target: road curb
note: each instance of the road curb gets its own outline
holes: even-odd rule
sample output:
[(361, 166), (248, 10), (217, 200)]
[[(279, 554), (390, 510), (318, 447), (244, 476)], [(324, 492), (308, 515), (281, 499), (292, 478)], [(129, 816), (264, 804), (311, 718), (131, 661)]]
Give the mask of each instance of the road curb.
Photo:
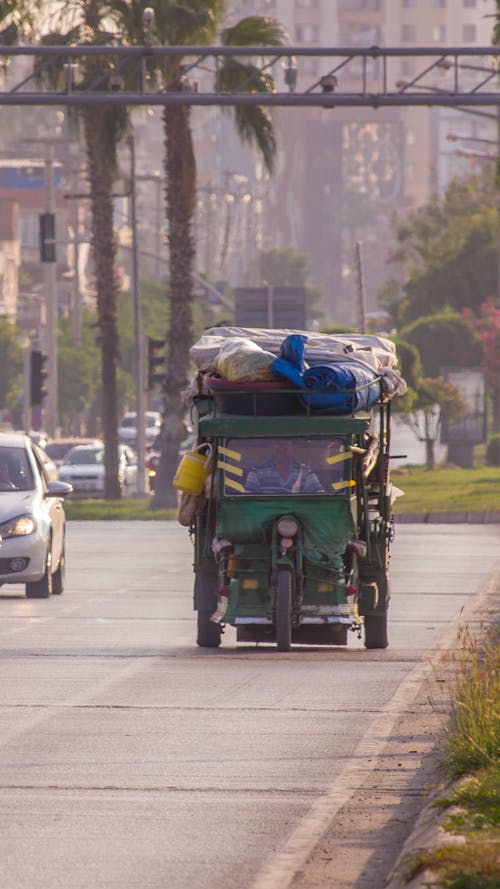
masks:
[[(393, 868), (389, 873), (383, 889), (442, 889), (442, 885), (437, 874), (429, 869), (423, 869), (410, 879), (412, 868), (420, 854), (433, 851), (444, 845), (466, 845), (466, 838), (459, 834), (455, 834), (443, 828), (453, 809), (449, 807), (439, 811), (435, 804), (438, 799), (450, 799), (453, 795), (453, 791), (467, 781), (469, 776), (466, 775), (456, 781), (437, 782), (430, 788), (428, 797), (416, 819), (415, 826), (405, 842)], [(485, 605), (483, 612), (483, 617), (491, 623), (498, 621), (498, 600), (500, 596), (500, 570), (497, 566), (493, 571), (477, 601), (470, 604), (461, 617), (462, 621), (474, 620), (481, 605)]]
[(438, 812), (435, 805), (437, 799), (450, 797), (456, 784), (442, 784), (434, 788), (416, 821), (414, 829), (404, 845), (395, 866), (391, 872), (383, 889), (442, 889), (442, 885), (436, 873), (427, 868), (419, 871), (413, 878), (409, 878), (419, 855), (431, 852), (443, 846), (460, 845), (465, 844), (465, 838), (459, 835), (455, 835), (444, 829), (444, 825), (450, 814), (450, 809)]
[(396, 523), (405, 523), (444, 524), (500, 524), (500, 510), (490, 510), (488, 511), (452, 512), (422, 513), (409, 513), (395, 514), (394, 519)]

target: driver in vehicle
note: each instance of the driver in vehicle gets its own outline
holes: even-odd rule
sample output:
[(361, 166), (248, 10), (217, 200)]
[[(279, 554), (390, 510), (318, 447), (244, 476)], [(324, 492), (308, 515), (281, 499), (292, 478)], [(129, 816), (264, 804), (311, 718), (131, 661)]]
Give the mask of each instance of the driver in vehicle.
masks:
[(293, 444), (290, 440), (274, 440), (271, 447), (271, 458), (264, 463), (251, 468), (248, 473), (245, 485), (245, 490), (250, 493), (296, 493), (307, 494), (324, 493), (324, 489), (317, 475), (303, 463), (299, 462), (294, 455)]

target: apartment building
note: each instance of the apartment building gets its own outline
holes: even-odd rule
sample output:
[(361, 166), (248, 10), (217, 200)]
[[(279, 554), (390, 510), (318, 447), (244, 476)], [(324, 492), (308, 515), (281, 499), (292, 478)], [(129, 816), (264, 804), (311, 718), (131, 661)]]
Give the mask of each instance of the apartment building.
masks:
[[(325, 316), (334, 323), (353, 323), (354, 280), (352, 255), (356, 241), (363, 241), (368, 309), (376, 309), (376, 291), (387, 275), (383, 251), (392, 212), (425, 204), (436, 190), (442, 192), (454, 174), (467, 171), (468, 160), (446, 138), (454, 133), (469, 140), (486, 137), (494, 131), (493, 121), (447, 108), (391, 108), (281, 109), (275, 113), (279, 147), (278, 171), (269, 186), (264, 214), (268, 221), (262, 245), (266, 247), (293, 245), (309, 255), (312, 277), (325, 293)], [(283, 24), (291, 45), (344, 47), (389, 46), (406, 48), (409, 54), (396, 60), (389, 70), (393, 85), (411, 81), (425, 70), (427, 59), (411, 58), (412, 47), (488, 46), (491, 42), (496, 0), (234, 0), (230, 5), (231, 21), (250, 14), (271, 15)], [(325, 59), (298, 57), (298, 86), (306, 88), (324, 73)], [(443, 69), (420, 81), (423, 90), (445, 88), (451, 73)], [(359, 73), (354, 62), (339, 72), (339, 88), (353, 89)], [(366, 71), (374, 86), (380, 85), (381, 67), (374, 60)]]

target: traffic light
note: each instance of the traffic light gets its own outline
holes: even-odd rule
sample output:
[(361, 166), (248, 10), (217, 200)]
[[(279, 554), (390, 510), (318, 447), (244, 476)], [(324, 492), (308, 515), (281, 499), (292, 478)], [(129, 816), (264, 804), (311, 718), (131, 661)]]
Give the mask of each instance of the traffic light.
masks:
[(44, 367), (48, 359), (47, 355), (38, 350), (33, 350), (31, 354), (31, 368), (30, 391), (30, 396), (31, 406), (40, 406), (47, 394), (45, 383), (47, 376), (47, 372)]
[(40, 228), (39, 226), (40, 244), (40, 262), (56, 262), (55, 226), (55, 214), (50, 212), (41, 213), (39, 217)]
[[(161, 384), (165, 382), (165, 374), (164, 370), (165, 360), (165, 355), (161, 353), (166, 341), (148, 337), (148, 383), (147, 387), (149, 391), (157, 384)], [(159, 367), (163, 369), (163, 372), (158, 372)]]

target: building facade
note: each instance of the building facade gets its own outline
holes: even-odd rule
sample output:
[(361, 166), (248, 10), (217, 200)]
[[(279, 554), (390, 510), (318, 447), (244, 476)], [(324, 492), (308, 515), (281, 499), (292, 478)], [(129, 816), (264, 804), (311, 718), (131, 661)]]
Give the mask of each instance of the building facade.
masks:
[[(426, 204), (435, 192), (443, 192), (452, 177), (470, 171), (470, 161), (447, 140), (453, 133), (467, 140), (495, 137), (495, 122), (487, 117), (463, 113), (455, 109), (402, 107), (372, 109), (340, 107), (333, 109), (291, 108), (277, 110), (274, 115), (278, 131), (279, 158), (277, 174), (265, 192), (263, 247), (267, 248), (292, 245), (309, 256), (312, 280), (321, 287), (324, 295), (324, 323), (355, 324), (355, 281), (353, 257), (356, 241), (363, 245), (367, 310), (376, 311), (376, 292), (386, 278), (385, 245), (389, 243), (389, 222), (394, 213)], [(429, 78), (422, 77), (429, 59), (411, 57), (412, 47), (482, 47), (490, 45), (496, 7), (494, 0), (234, 0), (230, 5), (230, 21), (254, 14), (274, 16), (285, 28), (290, 45), (334, 47), (402, 47), (409, 55), (396, 59), (389, 69), (392, 89), (418, 78), (422, 90), (446, 88), (452, 73), (444, 68), (433, 72)], [(325, 59), (299, 57), (297, 61), (298, 86), (303, 89), (325, 74)], [(354, 61), (338, 72), (339, 89), (354, 90), (360, 74)], [(381, 67), (375, 59), (367, 67), (368, 86), (381, 87)]]

